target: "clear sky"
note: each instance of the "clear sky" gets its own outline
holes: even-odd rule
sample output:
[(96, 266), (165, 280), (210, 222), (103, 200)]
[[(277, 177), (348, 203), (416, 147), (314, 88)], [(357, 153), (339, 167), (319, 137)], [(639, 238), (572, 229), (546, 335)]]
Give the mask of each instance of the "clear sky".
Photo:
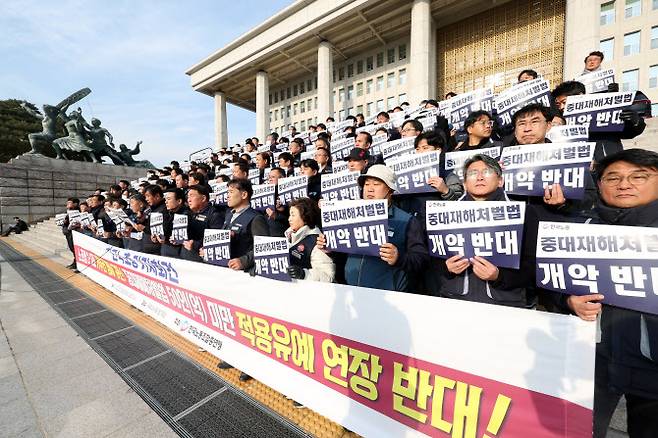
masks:
[[(114, 137), (116, 147), (122, 142), (131, 147), (139, 140), (143, 140), (141, 159), (147, 159), (160, 166), (174, 159), (184, 160), (192, 152), (214, 144), (214, 118), (213, 99), (192, 90), (185, 70), (290, 4), (293, 0), (190, 0), (186, 1), (162, 0), (118, 1), (84, 0), (61, 0), (56, 2), (1, 0), (0, 8), (0, 99), (12, 98), (30, 101), (40, 107), (44, 103), (55, 104), (79, 89), (89, 87), (93, 92), (78, 104), (87, 120), (96, 116)], [(255, 114), (228, 104), (229, 144), (243, 143), (244, 138), (255, 134)]]

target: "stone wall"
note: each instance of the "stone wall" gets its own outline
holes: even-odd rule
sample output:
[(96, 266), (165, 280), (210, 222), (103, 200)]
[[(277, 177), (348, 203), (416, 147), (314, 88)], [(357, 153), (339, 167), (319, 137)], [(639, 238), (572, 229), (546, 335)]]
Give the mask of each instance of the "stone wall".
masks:
[(9, 224), (13, 223), (13, 217), (18, 216), (29, 222), (35, 222), (65, 211), (66, 198), (73, 196), (83, 199), (87, 197), (97, 188), (106, 188), (122, 179), (132, 180), (146, 175), (146, 169), (74, 161), (58, 160), (41, 156), (24, 155), (11, 160), (8, 164), (0, 163), (0, 219), (3, 230)]

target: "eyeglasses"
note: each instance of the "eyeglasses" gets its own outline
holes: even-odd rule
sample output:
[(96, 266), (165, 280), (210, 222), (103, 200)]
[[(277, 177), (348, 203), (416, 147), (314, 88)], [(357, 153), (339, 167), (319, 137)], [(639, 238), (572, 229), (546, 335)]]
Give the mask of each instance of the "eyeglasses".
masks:
[(519, 128), (523, 128), (530, 127), (535, 128), (542, 125), (547, 123), (547, 120), (543, 119), (533, 119), (535, 120), (525, 121), (521, 121), (517, 122), (516, 127)]
[(486, 169), (480, 170), (470, 170), (466, 172), (466, 178), (471, 179), (476, 179), (480, 175), (485, 178), (492, 177), (490, 176), (496, 175), (496, 173), (493, 169), (487, 168)]
[(657, 175), (656, 173), (652, 174), (641, 172), (633, 173), (626, 176), (614, 174), (602, 177), (601, 181), (604, 185), (612, 187), (620, 185), (622, 181), (627, 180), (631, 184), (635, 186), (640, 186), (646, 184), (650, 178)]
[(419, 132), (414, 128), (406, 128), (401, 131), (402, 132)]
[(475, 123), (479, 124), (484, 127), (492, 127), (494, 124), (494, 122), (490, 120), (483, 120), (481, 121), (476, 121)]

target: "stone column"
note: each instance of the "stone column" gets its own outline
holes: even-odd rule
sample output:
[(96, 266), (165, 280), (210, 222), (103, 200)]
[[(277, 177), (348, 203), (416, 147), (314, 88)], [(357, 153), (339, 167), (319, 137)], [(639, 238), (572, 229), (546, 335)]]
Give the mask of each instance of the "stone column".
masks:
[(318, 65), (317, 69), (318, 85), (317, 89), (318, 103), (317, 115), (319, 123), (324, 123), (326, 118), (333, 115), (333, 97), (332, 93), (333, 87), (333, 65), (332, 48), (330, 43), (324, 41), (319, 44), (318, 51)]
[(217, 149), (224, 147), (228, 147), (227, 115), (226, 114), (226, 98), (225, 93), (218, 91), (214, 93), (215, 115), (215, 145)]
[(409, 103), (413, 106), (418, 105), (422, 99), (435, 98), (436, 90), (436, 78), (429, 78), (434, 70), (431, 65), (431, 60), (436, 58), (436, 37), (432, 36), (433, 27), (431, 13), (431, 0), (414, 0), (411, 13), (410, 53), (409, 66)]
[[(566, 0), (565, 24), (563, 80), (570, 80), (579, 75), (584, 69), (584, 59), (587, 54), (595, 50), (599, 50), (600, 42), (600, 2), (596, 1), (582, 0)], [(617, 16), (616, 20), (622, 21), (622, 17)], [(587, 16), (587, 20), (582, 18)]]
[(258, 71), (256, 77), (256, 135), (263, 144), (269, 132), (270, 128), (269, 109), (269, 81), (267, 72), (263, 71)]

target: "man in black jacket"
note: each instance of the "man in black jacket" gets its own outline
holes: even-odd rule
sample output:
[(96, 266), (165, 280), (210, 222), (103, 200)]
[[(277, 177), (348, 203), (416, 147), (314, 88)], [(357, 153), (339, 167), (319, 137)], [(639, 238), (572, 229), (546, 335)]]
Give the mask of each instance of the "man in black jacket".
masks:
[[(651, 314), (598, 303), (604, 295), (595, 294), (580, 296), (570, 296), (565, 300), (571, 311), (584, 320), (595, 321), (601, 311), (601, 342), (597, 344), (596, 357), (594, 406), (594, 438), (605, 437), (610, 420), (620, 398), (623, 394), (626, 399), (628, 432), (631, 437), (656, 437), (658, 430), (658, 315)], [(607, 225), (658, 227), (658, 154), (647, 150), (629, 149), (602, 159), (597, 168), (600, 201), (597, 210), (600, 222)]]
[(145, 215), (148, 219), (144, 221), (143, 238), (144, 252), (149, 254), (160, 255), (161, 251), (161, 245), (155, 237), (151, 235), (150, 222), (150, 215), (153, 213), (159, 213), (164, 214), (166, 211), (166, 207), (164, 201), (162, 188), (156, 184), (146, 187), (144, 195), (149, 207), (145, 211)]
[(7, 237), (12, 232), (17, 233), (15, 234), (20, 234), (23, 232), (28, 230), (29, 226), (27, 223), (18, 217), (14, 217), (15, 224), (9, 226), (7, 230), (2, 234), (3, 237)]
[(188, 217), (188, 228), (187, 226), (188, 240), (183, 241), (183, 246), (180, 253), (182, 259), (201, 262), (200, 250), (202, 246), (205, 229), (221, 229), (223, 224), (224, 218), (220, 210), (216, 209), (213, 205), (209, 203), (210, 193), (206, 186), (198, 185), (189, 186), (188, 195), (188, 207), (190, 211)]
[(175, 189), (171, 189), (165, 192), (164, 195), (166, 210), (163, 214), (163, 229), (164, 233), (163, 237), (156, 236), (156, 240), (161, 244), (161, 255), (164, 256), (178, 258), (180, 257), (181, 245), (178, 245), (171, 243), (170, 238), (172, 234), (174, 215), (176, 214), (187, 215), (190, 213), (185, 204), (185, 196), (182, 189), (177, 188)]

